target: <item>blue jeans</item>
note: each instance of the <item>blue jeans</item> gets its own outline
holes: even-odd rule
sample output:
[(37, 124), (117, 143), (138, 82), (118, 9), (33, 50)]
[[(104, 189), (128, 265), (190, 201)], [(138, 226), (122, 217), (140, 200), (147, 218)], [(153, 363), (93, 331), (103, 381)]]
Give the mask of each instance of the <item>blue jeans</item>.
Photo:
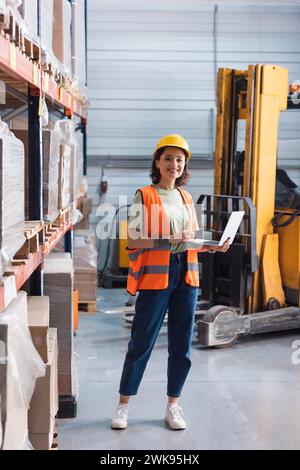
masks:
[(184, 280), (186, 271), (186, 253), (170, 254), (169, 283), (167, 288), (163, 290), (140, 290), (136, 304), (136, 311), (133, 322), (131, 336), (122, 372), (119, 393), (123, 395), (135, 395), (142, 379), (146, 366), (160, 330), (167, 310), (168, 310), (168, 376), (167, 395), (171, 397), (179, 397), (191, 366), (190, 353), (198, 292), (198, 288), (186, 284)]

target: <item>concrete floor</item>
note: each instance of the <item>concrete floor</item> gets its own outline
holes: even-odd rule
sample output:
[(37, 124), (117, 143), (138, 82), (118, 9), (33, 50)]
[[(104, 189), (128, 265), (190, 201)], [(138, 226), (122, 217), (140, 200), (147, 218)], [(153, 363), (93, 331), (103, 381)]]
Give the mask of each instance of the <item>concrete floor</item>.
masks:
[[(119, 380), (130, 334), (130, 327), (126, 325), (121, 315), (108, 315), (98, 312), (94, 315), (80, 314), (79, 330), (75, 339), (75, 352), (78, 386), (78, 411), (76, 419), (58, 420), (59, 449), (131, 450), (170, 449), (186, 450), (215, 449), (300, 449), (300, 365), (292, 362), (293, 342), (300, 339), (299, 330), (242, 338), (233, 347), (222, 349), (205, 349), (194, 341), (192, 355), (192, 367), (182, 395), (181, 402), (188, 428), (183, 431), (170, 431), (163, 422), (166, 399), (166, 379), (167, 345), (166, 327), (163, 328), (147, 367), (138, 395), (131, 400), (129, 428), (125, 430), (115, 431), (110, 429), (110, 420), (117, 402)], [(124, 305), (128, 297), (124, 289), (99, 289), (98, 309)]]

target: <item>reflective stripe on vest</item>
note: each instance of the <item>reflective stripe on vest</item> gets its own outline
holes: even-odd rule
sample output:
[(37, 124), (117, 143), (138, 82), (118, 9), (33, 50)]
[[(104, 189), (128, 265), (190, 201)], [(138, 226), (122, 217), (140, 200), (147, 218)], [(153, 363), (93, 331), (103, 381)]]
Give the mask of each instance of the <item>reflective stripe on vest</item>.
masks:
[(145, 252), (151, 250), (151, 252), (164, 251), (166, 251), (159, 247), (152, 248), (138, 249), (136, 251), (134, 250), (127, 249), (127, 253), (130, 260), (132, 261), (136, 261), (139, 256)]
[(189, 263), (188, 261), (187, 266), (187, 270), (190, 271), (197, 271), (198, 273), (198, 263)]
[[(170, 249), (151, 248), (139, 249), (127, 250), (130, 262), (130, 266), (127, 281), (127, 291), (133, 295), (139, 290), (152, 289), (166, 289), (168, 285), (170, 254)], [(163, 237), (165, 234), (162, 233), (163, 227), (165, 227), (167, 218), (157, 191), (151, 185), (140, 189), (142, 194), (143, 202), (147, 209), (148, 213), (148, 219), (145, 224), (149, 238), (151, 238), (151, 208), (152, 204), (160, 206), (159, 224), (159, 236)], [(198, 256), (196, 250), (187, 250), (187, 269), (185, 277), (185, 282), (190, 285), (195, 287), (199, 286)], [(184, 204), (189, 205), (193, 204), (192, 198), (188, 192), (178, 188), (183, 199)], [(196, 228), (196, 222), (193, 217), (193, 214), (189, 211), (191, 218), (191, 228)]]
[(142, 266), (140, 270), (137, 272), (133, 272), (131, 268), (130, 267), (128, 273), (131, 277), (132, 275), (136, 280), (140, 278), (142, 275), (147, 274), (168, 274), (169, 270), (169, 266)]

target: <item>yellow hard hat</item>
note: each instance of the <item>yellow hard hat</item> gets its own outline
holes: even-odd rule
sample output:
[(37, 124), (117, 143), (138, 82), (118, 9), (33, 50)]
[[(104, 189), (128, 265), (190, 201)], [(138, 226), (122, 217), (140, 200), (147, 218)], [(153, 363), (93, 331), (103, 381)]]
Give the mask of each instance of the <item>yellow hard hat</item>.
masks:
[(172, 134), (163, 137), (159, 140), (156, 147), (155, 152), (159, 149), (165, 147), (177, 147), (185, 151), (189, 160), (190, 156), (191, 158), (190, 148), (189, 150), (189, 145), (185, 139), (181, 136), (177, 134)]

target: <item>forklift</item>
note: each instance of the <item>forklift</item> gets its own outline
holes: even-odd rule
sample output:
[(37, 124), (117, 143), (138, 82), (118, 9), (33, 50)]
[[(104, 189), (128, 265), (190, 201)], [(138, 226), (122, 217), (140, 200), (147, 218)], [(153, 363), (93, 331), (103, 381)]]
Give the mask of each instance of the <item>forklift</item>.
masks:
[(287, 109), (299, 109), (299, 100), (293, 100), (288, 85), (288, 70), (278, 65), (250, 65), (245, 71), (223, 68), (219, 69), (217, 80), (217, 112), (214, 181), (214, 195), (200, 195), (197, 204), (201, 206), (206, 231), (211, 232), (211, 239), (219, 239), (233, 210), (244, 210), (245, 215), (237, 235), (227, 253), (198, 253), (201, 269), (201, 319), (197, 322), (198, 342), (206, 346), (225, 347), (233, 344), (239, 336), (300, 328), (300, 189), (290, 179), (284, 170), (277, 169), (277, 138), (280, 113)]

